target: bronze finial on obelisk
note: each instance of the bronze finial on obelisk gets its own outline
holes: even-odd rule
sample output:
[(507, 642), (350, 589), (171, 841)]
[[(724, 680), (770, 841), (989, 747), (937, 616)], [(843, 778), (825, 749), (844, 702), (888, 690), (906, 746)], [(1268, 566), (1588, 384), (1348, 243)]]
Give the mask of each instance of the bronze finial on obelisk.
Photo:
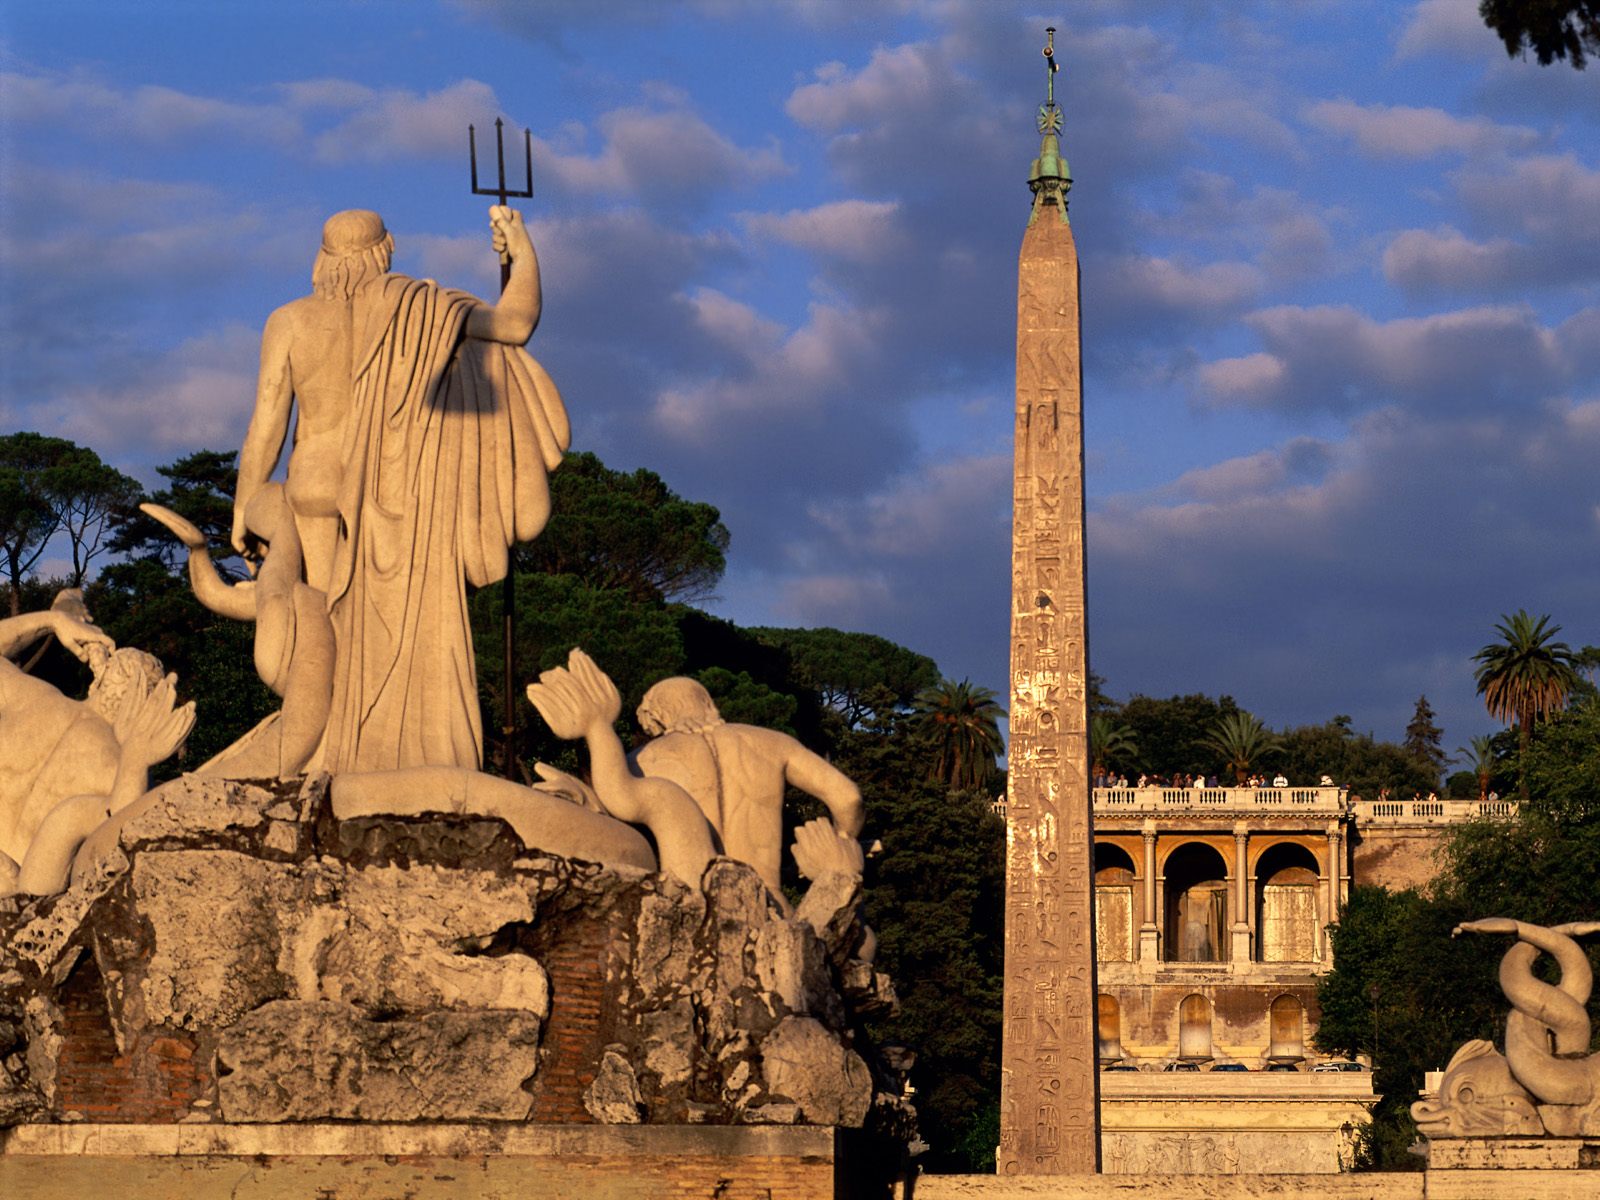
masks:
[(1078, 260), (1066, 206), (1072, 180), (1058, 143), (1062, 117), (1053, 90), (1056, 65), (1052, 29), (1046, 47), (1048, 98), (1039, 111), (1040, 152), (1029, 173), (1032, 205), (1019, 260), (1011, 632), (1011, 693), (1008, 765), (1004, 994), (999, 1172), (1008, 1175), (1094, 1174), (1099, 1168), (1091, 805), (1088, 734), (1083, 442)]

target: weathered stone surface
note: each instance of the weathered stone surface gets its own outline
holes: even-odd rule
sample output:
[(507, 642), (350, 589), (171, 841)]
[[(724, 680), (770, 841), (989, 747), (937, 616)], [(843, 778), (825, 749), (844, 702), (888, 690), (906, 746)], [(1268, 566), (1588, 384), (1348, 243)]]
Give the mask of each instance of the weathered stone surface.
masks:
[[(335, 817), (322, 780), (264, 788), (212, 779), (156, 798), (123, 824), (102, 869), (60, 896), (0, 914), (0, 1015), (15, 1008), (23, 1046), (0, 1054), (0, 1120), (72, 1120), (85, 1109), (104, 1114), (138, 1093), (138, 1121), (369, 1119), (430, 1120), (448, 1107), (572, 1122), (592, 1108), (599, 1120), (659, 1123), (861, 1122), (872, 1093), (851, 1013), (840, 994), (865, 995), (871, 967), (847, 958), (842, 970), (808, 921), (787, 916), (748, 864), (714, 860), (699, 889), (656, 875), (528, 852), (501, 820)], [(191, 832), (168, 805), (189, 795), (205, 813)], [(547, 1018), (553, 1044), (536, 1053)]]
[(584, 1104), (589, 1114), (602, 1124), (639, 1124), (641, 1120), (641, 1099), (635, 1074), (628, 1060), (609, 1047), (602, 1055), (599, 1069), (593, 1082), (584, 1095)]
[(516, 1120), (526, 1117), (531, 1101), (522, 1086), (536, 1070), (540, 1022), (528, 1013), (502, 1010), (438, 1011), (382, 1021), (363, 1019), (347, 1006), (329, 1002), (272, 1001), (225, 1030), (218, 1047), (219, 1102), (223, 1120), (253, 1122), (320, 1120)]
[(791, 1016), (783, 1021), (761, 1042), (762, 1067), (769, 1090), (775, 1099), (792, 1101), (798, 1108), (798, 1119), (808, 1123), (858, 1127), (863, 1121), (872, 1101), (872, 1083), (869, 1070), (858, 1055), (846, 1048), (815, 1019)]
[(264, 1002), (291, 994), (292, 980), (278, 969), (282, 948), (280, 917), (296, 912), (290, 869), (231, 851), (185, 851), (137, 856), (131, 875), (131, 908), (148, 926), (153, 944), (140, 983), (148, 1022), (190, 1029), (228, 1024)]

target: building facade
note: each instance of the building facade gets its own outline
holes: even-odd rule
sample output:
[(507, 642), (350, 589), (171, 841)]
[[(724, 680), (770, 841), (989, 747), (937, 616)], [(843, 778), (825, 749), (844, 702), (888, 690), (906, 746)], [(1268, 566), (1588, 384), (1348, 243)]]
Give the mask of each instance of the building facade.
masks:
[(1339, 788), (1148, 788), (1098, 788), (1093, 792), (1098, 1054), (1102, 1078), (1102, 1145), (1107, 1172), (1155, 1170), (1205, 1173), (1281, 1169), (1336, 1171), (1350, 1164), (1354, 1135), (1375, 1101), (1369, 1072), (1316, 1072), (1317, 985), (1333, 964), (1328, 928), (1356, 882), (1405, 887), (1427, 883), (1448, 828), (1464, 820), (1514, 816), (1510, 804), (1430, 800), (1362, 802)]

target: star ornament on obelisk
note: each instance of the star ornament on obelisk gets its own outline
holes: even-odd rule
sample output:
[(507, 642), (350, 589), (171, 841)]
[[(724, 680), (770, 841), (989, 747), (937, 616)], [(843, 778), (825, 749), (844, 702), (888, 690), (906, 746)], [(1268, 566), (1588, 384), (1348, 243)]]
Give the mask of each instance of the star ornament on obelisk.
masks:
[(1047, 33), (1047, 101), (1039, 110), (1040, 150), (1028, 177), (1033, 200), (1019, 258), (1011, 631), (1011, 670), (1000, 1145), (996, 1169), (1006, 1175), (1088, 1174), (1099, 1170), (1099, 1143), (1091, 808), (1087, 698), (1088, 673), (1084, 547), (1084, 477), (1078, 260), (1066, 206), (1072, 179), (1058, 141), (1063, 118), (1054, 96), (1055, 55), (1052, 28)]

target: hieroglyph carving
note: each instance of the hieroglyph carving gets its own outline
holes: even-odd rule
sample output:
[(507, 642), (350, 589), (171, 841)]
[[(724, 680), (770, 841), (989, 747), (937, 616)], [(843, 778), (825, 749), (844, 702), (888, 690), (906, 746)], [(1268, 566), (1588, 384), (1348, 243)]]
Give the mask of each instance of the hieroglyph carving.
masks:
[(1084, 499), (1077, 257), (1069, 225), (1059, 219), (1040, 219), (1031, 224), (1023, 242), (1019, 274), (1014, 506), (1005, 981), (1001, 1130), (998, 1167), (1002, 1174), (1092, 1173), (1098, 1169), (1092, 886), (1087, 727), (1087, 650), (1083, 546)]

